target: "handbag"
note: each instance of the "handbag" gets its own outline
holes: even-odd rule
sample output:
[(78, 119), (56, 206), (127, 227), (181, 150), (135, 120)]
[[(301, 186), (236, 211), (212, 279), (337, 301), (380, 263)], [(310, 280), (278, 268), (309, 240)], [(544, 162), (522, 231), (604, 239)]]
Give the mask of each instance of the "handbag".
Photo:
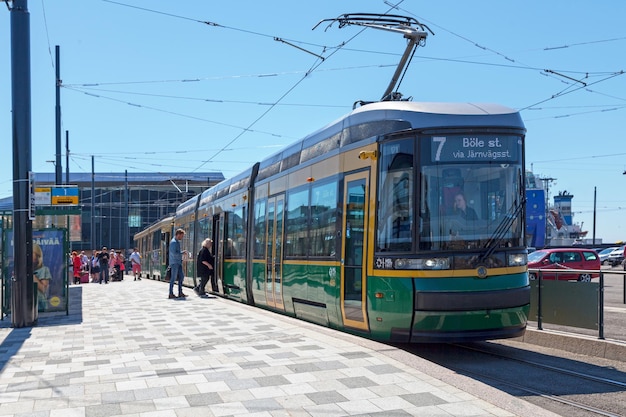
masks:
[(169, 266), (168, 265), (165, 273), (165, 278), (168, 282), (171, 278), (171, 267)]

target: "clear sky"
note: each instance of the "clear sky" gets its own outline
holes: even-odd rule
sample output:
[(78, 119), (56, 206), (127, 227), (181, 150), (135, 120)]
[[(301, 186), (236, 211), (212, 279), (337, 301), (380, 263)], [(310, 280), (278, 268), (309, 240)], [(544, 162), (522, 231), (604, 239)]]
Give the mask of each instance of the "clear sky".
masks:
[[(91, 155), (95, 155), (95, 172), (187, 172), (222, 171), (227, 178), (350, 111), (355, 100), (379, 100), (388, 84), (407, 42), (399, 34), (356, 27), (323, 24), (312, 30), (319, 21), (348, 13), (390, 13), (414, 17), (432, 29), (424, 47), (419, 48), (398, 90), (415, 101), (494, 102), (520, 110), (527, 127), (526, 168), (540, 176), (553, 178), (550, 194), (565, 190), (573, 195), (574, 220), (593, 236), (594, 189), (597, 189), (596, 236), (607, 242), (626, 240), (626, 156), (626, 145), (621, 124), (626, 115), (626, 39), (626, 2), (619, 0), (590, 1), (568, 0), (511, 2), (507, 1), (416, 0), (396, 1), (369, 0), (261, 1), (69, 0), (30, 0), (32, 103), (32, 167), (35, 172), (54, 172), (55, 146), (55, 44), (60, 46), (63, 164), (65, 172), (65, 131), (69, 132), (70, 172), (91, 172)], [(0, 198), (12, 195), (10, 36), (10, 11), (1, 7), (0, 65), (5, 69), (0, 85), (0, 135), (3, 145), (0, 160)]]

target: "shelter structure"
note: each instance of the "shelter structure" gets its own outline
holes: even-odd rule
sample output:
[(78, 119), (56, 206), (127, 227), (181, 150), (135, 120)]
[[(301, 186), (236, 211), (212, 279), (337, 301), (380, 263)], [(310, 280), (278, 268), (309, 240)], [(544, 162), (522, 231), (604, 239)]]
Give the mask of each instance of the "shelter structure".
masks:
[[(35, 173), (35, 193), (49, 193), (62, 187), (77, 189), (78, 199), (77, 204), (40, 204), (41, 199), (37, 199), (36, 217), (32, 227), (40, 229), (62, 227), (68, 229), (72, 250), (90, 250), (104, 246), (117, 249), (132, 249), (134, 234), (160, 219), (174, 212), (179, 204), (224, 180), (223, 174), (219, 172), (175, 173), (156, 173), (119, 172), (115, 173), (71, 173), (67, 184), (55, 184), (55, 173)], [(0, 199), (0, 212), (4, 214), (2, 227), (11, 228), (10, 214), (13, 208), (12, 197)]]

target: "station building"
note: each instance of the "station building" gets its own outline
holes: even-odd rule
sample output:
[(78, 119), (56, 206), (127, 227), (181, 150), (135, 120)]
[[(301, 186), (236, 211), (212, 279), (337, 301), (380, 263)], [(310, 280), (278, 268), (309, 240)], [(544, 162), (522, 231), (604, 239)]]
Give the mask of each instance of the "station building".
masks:
[[(159, 219), (175, 212), (179, 204), (213, 186), (225, 178), (221, 172), (175, 173), (150, 173), (122, 172), (118, 173), (70, 173), (69, 180), (65, 185), (55, 185), (55, 173), (35, 173), (35, 190), (60, 187), (73, 187), (78, 189), (78, 204), (60, 207), (56, 206), (37, 206), (33, 229), (56, 228), (68, 228), (72, 250), (90, 250), (104, 247), (127, 250), (133, 248), (133, 235)], [(0, 210), (3, 214), (2, 228), (12, 228), (10, 214), (13, 207), (12, 197), (0, 200)]]

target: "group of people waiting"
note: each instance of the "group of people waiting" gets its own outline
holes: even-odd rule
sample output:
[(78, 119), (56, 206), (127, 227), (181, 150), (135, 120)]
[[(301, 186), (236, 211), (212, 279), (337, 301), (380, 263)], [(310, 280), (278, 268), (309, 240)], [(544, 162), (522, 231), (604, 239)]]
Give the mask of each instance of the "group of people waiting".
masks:
[[(71, 255), (74, 272), (74, 283), (78, 285), (82, 274), (89, 273), (91, 283), (108, 284), (109, 280), (121, 281), (126, 270), (125, 259), (123, 251), (108, 250), (106, 246), (99, 250), (94, 250), (90, 259), (83, 251), (79, 254), (74, 250)], [(184, 275), (182, 265), (183, 255), (190, 256), (189, 251), (181, 249), (181, 242), (186, 232), (182, 229), (177, 229), (169, 245), (169, 264), (168, 268), (169, 280), (169, 299), (186, 298), (182, 288)], [(206, 296), (206, 285), (210, 282), (212, 291), (218, 292), (217, 280), (214, 271), (214, 264), (215, 260), (212, 250), (213, 244), (212, 240), (207, 238), (202, 242), (202, 246), (197, 256), (197, 274), (200, 279), (199, 283), (193, 290), (199, 296)], [(141, 279), (141, 256), (136, 247), (129, 257), (135, 281)], [(178, 286), (178, 294), (174, 294), (174, 286), (177, 282)]]
[[(82, 251), (80, 254), (76, 251), (72, 251), (71, 258), (73, 270), (74, 284), (79, 284), (81, 276), (88, 275), (90, 282), (95, 283), (95, 282), (108, 284), (109, 280), (116, 281), (121, 281), (126, 270), (126, 262), (123, 251), (108, 250), (105, 246), (100, 250), (94, 250), (90, 258)], [(141, 280), (141, 256), (135, 247), (129, 258), (135, 280)]]

